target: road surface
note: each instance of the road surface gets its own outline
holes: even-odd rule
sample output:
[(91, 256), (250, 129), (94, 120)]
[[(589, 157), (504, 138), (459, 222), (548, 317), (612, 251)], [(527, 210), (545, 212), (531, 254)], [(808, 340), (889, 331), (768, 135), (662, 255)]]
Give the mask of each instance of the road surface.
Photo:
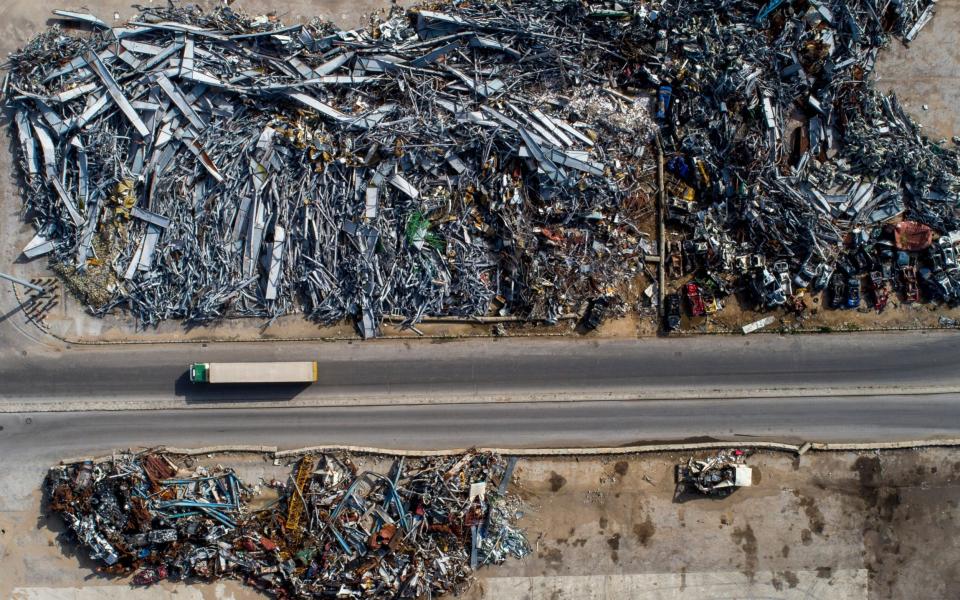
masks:
[[(932, 333), (724, 337), (716, 336), (674, 339), (610, 340), (531, 339), (450, 342), (276, 343), (99, 347), (50, 350), (33, 346), (23, 351), (7, 347), (0, 356), (0, 411), (23, 412), (48, 410), (222, 408), (335, 406), (531, 401), (829, 396), (960, 392), (960, 371), (955, 367), (960, 340), (954, 332)], [(192, 362), (265, 361), (274, 360), (317, 360), (320, 380), (314, 385), (270, 386), (194, 385), (187, 378), (187, 365)]]
[(9, 457), (43, 448), (55, 448), (63, 456), (138, 445), (202, 446), (224, 444), (264, 444), (288, 448), (322, 444), (361, 445), (413, 449), (458, 448), (473, 446), (524, 447), (614, 446), (668, 440), (713, 438), (720, 439), (778, 439), (788, 441), (855, 441), (928, 438), (960, 434), (960, 393), (916, 396), (882, 396), (628, 401), (368, 407), (225, 409), (0, 414), (0, 452)]
[(287, 449), (313, 445), (342, 444), (404, 449), (443, 449), (475, 446), (498, 447), (563, 447), (632, 445), (645, 442), (715, 439), (747, 441), (877, 441), (960, 437), (960, 393), (939, 395), (729, 399), (719, 400), (663, 400), (600, 402), (461, 404), (454, 405), (299, 408), (216, 409), (0, 414), (0, 454), (5, 468), (0, 469), (0, 511), (7, 504), (23, 502), (32, 495), (46, 468), (64, 458), (106, 453), (113, 449), (157, 445), (188, 447), (228, 444), (263, 444)]
[(326, 444), (358, 445), (410, 449), (442, 449), (474, 446), (513, 447), (558, 447), (631, 445), (644, 442), (692, 439), (815, 441), (875, 441), (956, 437), (960, 431), (960, 394), (907, 396), (870, 396), (704, 400), (671, 400), (455, 405), (298, 408), (216, 409), (0, 414), (0, 450), (5, 466), (0, 471), (0, 482), (13, 498), (29, 496), (46, 467), (65, 457), (103, 453), (115, 448), (161, 445), (188, 447), (227, 444), (262, 444), (290, 448)]

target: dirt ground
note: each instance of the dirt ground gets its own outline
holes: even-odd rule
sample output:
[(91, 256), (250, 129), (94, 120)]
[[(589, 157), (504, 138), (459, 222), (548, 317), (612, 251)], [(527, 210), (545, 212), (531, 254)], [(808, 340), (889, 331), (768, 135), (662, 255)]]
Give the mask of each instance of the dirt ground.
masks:
[[(534, 508), (528, 526), (538, 552), (521, 566), (510, 564), (490, 578), (511, 572), (528, 576), (547, 574), (561, 579), (584, 574), (631, 578), (636, 575), (638, 597), (729, 597), (718, 592), (728, 584), (739, 588), (738, 597), (871, 598), (956, 598), (960, 592), (960, 574), (955, 561), (960, 545), (955, 540), (960, 458), (955, 451), (936, 450), (920, 452), (856, 453), (805, 455), (798, 459), (782, 454), (761, 453), (749, 460), (759, 473), (759, 484), (721, 500), (694, 499), (674, 502), (673, 469), (680, 456), (616, 457), (600, 461), (569, 460), (527, 462), (521, 474), (521, 486)], [(700, 592), (685, 594), (684, 581), (715, 581)], [(564, 591), (554, 597), (531, 588), (525, 598), (575, 598)], [(651, 592), (656, 579), (658, 574), (663, 580), (656, 593)], [(548, 585), (552, 594), (557, 582)]]
[[(463, 597), (469, 600), (564, 600), (642, 598), (670, 599), (749, 598), (897, 599), (901, 598), (948, 599), (960, 598), (960, 518), (960, 451), (952, 448), (874, 453), (809, 453), (799, 458), (787, 454), (762, 452), (748, 459), (755, 468), (755, 485), (718, 500), (698, 498), (674, 499), (673, 468), (681, 455), (660, 454), (580, 458), (522, 459), (514, 485), (528, 505), (521, 520), (535, 553), (525, 559), (480, 571), (478, 583)], [(132, 590), (123, 579), (106, 579), (91, 573), (89, 560), (59, 542), (60, 520), (38, 515), (38, 492), (33, 492), (0, 515), (0, 597), (21, 600), (98, 598), (243, 600), (263, 597), (232, 582), (197, 585), (165, 585), (145, 590)], [(234, 466), (245, 481), (286, 476), (290, 469), (256, 457), (215, 457), (201, 461)]]
[[(815, 294), (806, 294), (803, 299), (807, 309), (800, 315), (784, 308), (772, 311), (755, 311), (750, 300), (742, 300), (735, 294), (725, 299), (723, 308), (715, 314), (702, 317), (691, 317), (684, 298), (684, 315), (681, 321), (681, 331), (693, 333), (714, 333), (741, 332), (743, 326), (769, 316), (775, 317), (775, 322), (767, 327), (763, 331), (781, 333), (858, 331), (882, 329), (912, 329), (944, 327), (941, 317), (960, 322), (960, 307), (952, 307), (939, 303), (906, 303), (896, 294), (891, 293), (890, 300), (886, 308), (879, 313), (864, 301), (858, 309), (845, 310), (828, 308), (828, 292), (822, 292)], [(687, 277), (670, 283), (669, 291), (680, 290), (682, 295), (682, 284), (691, 278)]]

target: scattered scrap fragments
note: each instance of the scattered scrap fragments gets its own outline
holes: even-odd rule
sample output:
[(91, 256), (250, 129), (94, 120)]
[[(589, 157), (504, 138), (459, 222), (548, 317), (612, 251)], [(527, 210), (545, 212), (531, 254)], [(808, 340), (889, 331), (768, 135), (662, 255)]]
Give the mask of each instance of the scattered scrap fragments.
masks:
[(750, 487), (753, 482), (753, 472), (751, 467), (745, 464), (746, 452), (738, 449), (726, 451), (721, 451), (717, 455), (703, 459), (689, 458), (685, 463), (681, 463), (676, 466), (676, 480), (677, 486), (675, 496), (679, 497), (685, 494), (694, 493), (711, 496), (726, 496), (732, 493), (737, 487)]
[(487, 452), (411, 460), (397, 459), (386, 474), (358, 469), (349, 455), (307, 455), (298, 461), (288, 482), (244, 483), (233, 470), (221, 467), (189, 469), (164, 452), (119, 454), (104, 462), (86, 462), (53, 468), (46, 479), (47, 502), (104, 573), (133, 575), (132, 583), (147, 585), (166, 579), (195, 578), (208, 581), (230, 576), (279, 598), (423, 598), (466, 589), (476, 568), (525, 556), (530, 550), (523, 534), (515, 525), (520, 501), (507, 491), (515, 462)]
[[(251, 17), (231, 9), (147, 8), (125, 26), (112, 26), (91, 15), (57, 11), (69, 24), (93, 30), (83, 35), (54, 26), (11, 57), (3, 92), (15, 116), (25, 183), (25, 211), (38, 230), (23, 254), (45, 255), (96, 315), (126, 308), (145, 326), (171, 317), (202, 324), (230, 315), (268, 318), (296, 312), (326, 324), (353, 317), (363, 337), (375, 336), (384, 317), (411, 327), (425, 317), (507, 316), (550, 323), (577, 315), (587, 330), (634, 305), (626, 292), (658, 262), (694, 317), (718, 313), (732, 294), (760, 309), (805, 310), (805, 295), (827, 290), (832, 307), (883, 309), (894, 291), (906, 301), (960, 302), (957, 260), (960, 157), (956, 149), (927, 139), (894, 98), (877, 92), (871, 78), (878, 51), (894, 37), (909, 43), (933, 16), (935, 0), (748, 0), (591, 2), (518, 0), (505, 4), (468, 0), (395, 11), (364, 29), (344, 31), (318, 19), (287, 27), (271, 16)], [(652, 240), (656, 192), (653, 136), (665, 157), (664, 212), (673, 237)], [(673, 298), (661, 308), (668, 330), (679, 326)], [(651, 284), (645, 290), (651, 306), (663, 291)]]
[(385, 314), (413, 326), (425, 316), (507, 315), (550, 322), (583, 312), (592, 299), (614, 294), (643, 272), (643, 257), (656, 252), (640, 221), (654, 212), (653, 157), (645, 152), (654, 128), (643, 99), (636, 100), (612, 89), (608, 76), (619, 60), (615, 42), (593, 27), (592, 9), (574, 2), (523, 1), (503, 6), (477, 0), (446, 6), (443, 12), (397, 10), (365, 29), (345, 31), (319, 19), (287, 27), (272, 17), (251, 17), (223, 6), (208, 14), (195, 7), (144, 8), (135, 20), (115, 28), (90, 15), (56, 12), (71, 25), (93, 28), (89, 36), (53, 26), (10, 57), (4, 97), (14, 111), (25, 183), (25, 210), (38, 232), (23, 251), (28, 258), (45, 255), (71, 278), (96, 315), (123, 307), (146, 326), (172, 317), (203, 324), (229, 315), (271, 318), (297, 311), (326, 324), (353, 317), (364, 337), (374, 337)]
[[(792, 1), (774, 0), (767, 2), (663, 2), (656, 17), (627, 35), (639, 58), (626, 85), (646, 89), (659, 86), (658, 112), (666, 155), (667, 214), (676, 233), (669, 241), (665, 262), (672, 280), (679, 281), (691, 316), (707, 316), (721, 310), (725, 298), (737, 293), (741, 306), (802, 312), (806, 307), (804, 296), (826, 290), (831, 307), (853, 310), (863, 303), (882, 312), (894, 290), (908, 303), (926, 299), (960, 304), (960, 272), (956, 267), (960, 162), (957, 149), (927, 140), (894, 97), (879, 93), (870, 79), (879, 51), (893, 36), (909, 43), (933, 15), (934, 0), (870, 0)], [(905, 243), (903, 229), (913, 232)]]

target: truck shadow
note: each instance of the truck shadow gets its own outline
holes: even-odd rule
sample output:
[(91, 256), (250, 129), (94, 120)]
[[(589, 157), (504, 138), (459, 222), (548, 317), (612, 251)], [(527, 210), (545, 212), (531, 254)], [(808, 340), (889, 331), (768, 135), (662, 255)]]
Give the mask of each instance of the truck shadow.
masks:
[(259, 402), (291, 400), (308, 388), (310, 383), (235, 384), (195, 384), (190, 381), (188, 371), (184, 370), (174, 383), (174, 395), (183, 398), (187, 404), (210, 404), (220, 402)]

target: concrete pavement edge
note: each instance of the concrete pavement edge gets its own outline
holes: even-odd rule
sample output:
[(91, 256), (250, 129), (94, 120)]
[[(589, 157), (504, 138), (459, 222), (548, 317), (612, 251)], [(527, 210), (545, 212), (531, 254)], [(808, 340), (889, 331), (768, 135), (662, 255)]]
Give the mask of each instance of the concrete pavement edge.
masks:
[[(171, 454), (190, 456), (209, 454), (261, 453), (277, 459), (292, 458), (308, 454), (327, 452), (349, 452), (363, 454), (417, 458), (432, 456), (447, 456), (461, 454), (471, 450), (479, 452), (492, 452), (507, 456), (529, 457), (550, 456), (554, 457), (573, 456), (595, 456), (703, 450), (734, 447), (743, 449), (764, 450), (799, 453), (805, 445), (811, 450), (824, 452), (901, 450), (934, 447), (960, 447), (960, 438), (941, 439), (862, 443), (828, 443), (808, 442), (799, 445), (776, 442), (757, 441), (746, 443), (734, 441), (725, 441), (588, 448), (461, 448), (441, 450), (406, 450), (363, 446), (331, 445), (314, 446), (280, 451), (275, 446), (226, 445), (189, 449), (160, 446), (140, 449), (136, 451), (162, 450)], [(108, 455), (71, 457), (61, 460), (57, 465), (65, 465), (88, 461), (98, 462), (108, 460), (117, 453), (126, 451), (117, 450)]]

